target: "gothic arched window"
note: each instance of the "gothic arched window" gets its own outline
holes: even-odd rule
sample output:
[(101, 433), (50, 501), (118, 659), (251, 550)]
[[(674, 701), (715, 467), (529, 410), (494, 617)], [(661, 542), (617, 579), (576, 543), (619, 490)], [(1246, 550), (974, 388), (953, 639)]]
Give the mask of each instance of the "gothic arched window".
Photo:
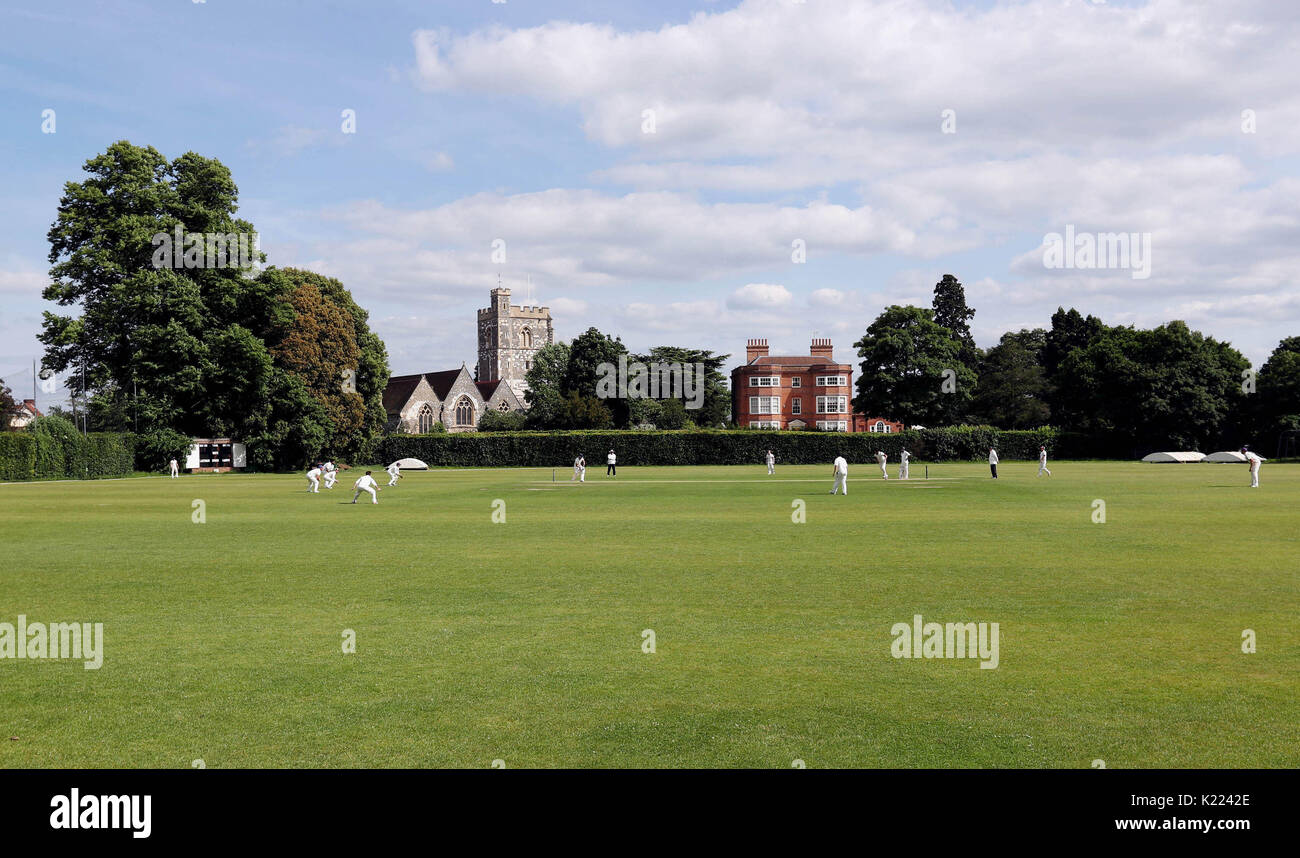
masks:
[(532, 348), (533, 344), (533, 337), (530, 328), (524, 328), (521, 333), (521, 347), (526, 348)]
[(427, 402), (420, 407), (417, 418), (418, 434), (426, 434), (432, 431), (435, 421), (433, 410)]
[(468, 397), (462, 397), (457, 403), (455, 410), (455, 418), (457, 426), (471, 426), (475, 425), (474, 416), (474, 406)]

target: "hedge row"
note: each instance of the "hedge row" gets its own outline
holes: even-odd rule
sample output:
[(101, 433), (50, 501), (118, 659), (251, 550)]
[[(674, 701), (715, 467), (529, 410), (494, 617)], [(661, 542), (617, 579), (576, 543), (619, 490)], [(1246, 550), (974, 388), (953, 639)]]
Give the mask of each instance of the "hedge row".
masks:
[(751, 464), (761, 462), (767, 449), (772, 449), (778, 461), (787, 464), (826, 464), (840, 454), (853, 463), (873, 462), (876, 450), (883, 450), (894, 463), (904, 445), (918, 461), (983, 461), (992, 445), (1003, 459), (1037, 459), (1040, 444), (1046, 445), (1052, 458), (1131, 458), (1135, 452), (1116, 440), (1061, 433), (1050, 427), (1026, 431), (1003, 431), (984, 426), (912, 430), (894, 434), (737, 430), (499, 432), (388, 436), (380, 446), (380, 458), (384, 463), (411, 456), (433, 466), (554, 467), (569, 463), (581, 452), (593, 467), (604, 463), (606, 451), (614, 448), (622, 465)]
[(0, 432), (0, 481), (71, 478), (90, 479), (129, 475), (133, 468), (132, 436), (126, 433), (99, 433), (65, 436), (29, 431)]

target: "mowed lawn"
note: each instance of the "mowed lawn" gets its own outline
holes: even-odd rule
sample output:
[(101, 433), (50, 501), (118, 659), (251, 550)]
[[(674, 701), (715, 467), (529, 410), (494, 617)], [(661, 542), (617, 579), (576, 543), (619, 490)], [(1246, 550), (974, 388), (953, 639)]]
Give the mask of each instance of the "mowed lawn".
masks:
[[(375, 505), (348, 505), (355, 469), (334, 490), (308, 495), (301, 476), (233, 475), (0, 485), (0, 622), (103, 622), (103, 668), (87, 671), (79, 661), (0, 660), (0, 767), (33, 767), (334, 767), (637, 767), (955, 767), (1207, 767), (1300, 767), (1300, 465), (1265, 464), (1262, 488), (1250, 491), (1245, 466), (1052, 462), (1053, 478), (1035, 478), (1036, 462), (1004, 462), (996, 482), (977, 464), (914, 465), (910, 483), (897, 481), (885, 483), (872, 465), (852, 465), (848, 497), (830, 497), (830, 467), (733, 467), (622, 468), (616, 481), (593, 465), (586, 486), (569, 483), (570, 469), (540, 469), (411, 471)], [(976, 659), (894, 659), (890, 627), (917, 614), (927, 621), (999, 623), (999, 667), (981, 670)], [(1257, 635), (1258, 652), (1241, 652), (1246, 628)], [(806, 524), (791, 522), (795, 499), (805, 501)], [(193, 500), (206, 504), (206, 523), (191, 522)], [(341, 651), (347, 629), (356, 632), (356, 654)], [(1093, 523), (1094, 500), (1105, 501), (1106, 523)], [(654, 630), (655, 653), (643, 652), (643, 630)]]

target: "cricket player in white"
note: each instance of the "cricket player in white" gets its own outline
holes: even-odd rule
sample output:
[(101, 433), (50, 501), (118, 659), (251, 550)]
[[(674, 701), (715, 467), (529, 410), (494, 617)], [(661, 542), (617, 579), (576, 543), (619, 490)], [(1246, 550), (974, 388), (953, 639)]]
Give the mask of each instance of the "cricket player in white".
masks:
[(169, 463), (169, 470), (171, 478), (178, 478), (178, 463), (176, 459), (172, 458)]
[(576, 480), (580, 482), (585, 482), (585, 458), (580, 454), (574, 461), (574, 473), (571, 481)]
[(326, 489), (333, 489), (337, 476), (337, 467), (330, 461), (326, 461), (322, 467), (324, 479), (324, 485)]
[(876, 455), (876, 459), (879, 465), (883, 479), (888, 480), (887, 471), (887, 455), (882, 451), (878, 451)]
[(401, 470), (397, 462), (395, 462), (386, 467), (386, 471), (390, 477), (389, 487), (395, 486), (397, 482), (401, 477)]
[(322, 472), (321, 467), (313, 465), (311, 469), (307, 472), (307, 477), (309, 481), (308, 493), (319, 493), (320, 479)]
[(993, 479), (998, 479), (997, 468), (999, 459), (995, 449), (991, 447), (989, 450), (989, 455), (988, 459)]
[(607, 455), (607, 476), (616, 476), (616, 455), (614, 450), (611, 448)]
[(1047, 467), (1047, 452), (1045, 446), (1040, 446), (1039, 463), (1039, 469), (1036, 476), (1040, 476), (1045, 473), (1049, 476), (1051, 476), (1051, 472)]
[(368, 492), (372, 498), (372, 503), (377, 504), (377, 493), (376, 495), (377, 483), (371, 476), (371, 471), (366, 471), (364, 475), (355, 482), (354, 487), (354, 496), (351, 503), (355, 504), (362, 491)]
[(910, 452), (903, 448), (900, 453), (899, 479), (904, 480), (909, 479), (909, 468)]
[(1248, 461), (1251, 478), (1250, 487), (1255, 488), (1259, 486), (1259, 472), (1261, 464), (1266, 460), (1252, 451), (1247, 447), (1243, 447), (1241, 451)]
[(845, 497), (847, 494), (847, 461), (841, 456), (837, 456), (833, 463), (834, 485), (831, 495), (836, 495), (841, 488)]
[(768, 475), (773, 475), (774, 471), (775, 459), (773, 451), (769, 449), (766, 453), (765, 459)]

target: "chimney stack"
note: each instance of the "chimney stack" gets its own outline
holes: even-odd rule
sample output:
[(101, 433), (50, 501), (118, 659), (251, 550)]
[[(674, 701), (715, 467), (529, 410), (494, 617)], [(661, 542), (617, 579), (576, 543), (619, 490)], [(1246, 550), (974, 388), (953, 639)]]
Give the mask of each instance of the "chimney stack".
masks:
[(831, 338), (824, 339), (814, 338), (811, 341), (811, 347), (810, 352), (811, 356), (823, 358), (828, 362), (833, 362), (833, 351)]
[(767, 339), (750, 339), (747, 341), (746, 354), (746, 363), (752, 363), (756, 359), (760, 357), (767, 357), (769, 352)]

